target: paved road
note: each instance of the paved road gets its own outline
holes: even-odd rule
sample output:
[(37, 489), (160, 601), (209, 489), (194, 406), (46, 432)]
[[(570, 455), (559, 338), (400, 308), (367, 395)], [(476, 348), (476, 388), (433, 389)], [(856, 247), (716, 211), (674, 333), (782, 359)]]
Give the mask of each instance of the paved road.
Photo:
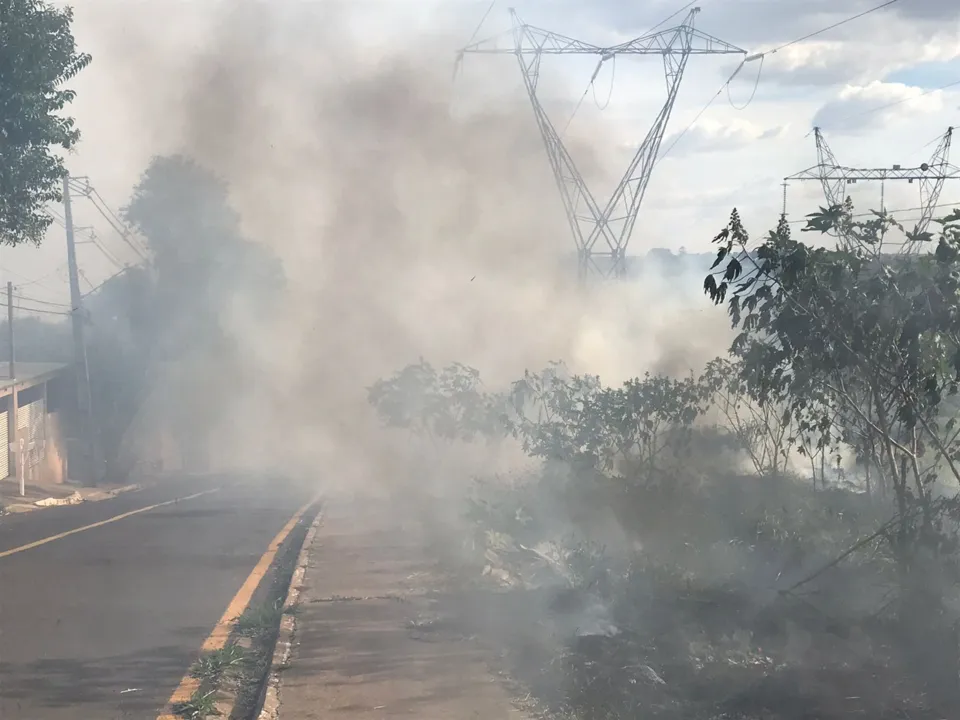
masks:
[(309, 497), (312, 489), (274, 482), (218, 479), (172, 481), (105, 501), (0, 518), (0, 556), (4, 551), (143, 507), (218, 487), (216, 492), (140, 513), (0, 558), (0, 720), (154, 720), (195, 659), (197, 651), (276, 534)]

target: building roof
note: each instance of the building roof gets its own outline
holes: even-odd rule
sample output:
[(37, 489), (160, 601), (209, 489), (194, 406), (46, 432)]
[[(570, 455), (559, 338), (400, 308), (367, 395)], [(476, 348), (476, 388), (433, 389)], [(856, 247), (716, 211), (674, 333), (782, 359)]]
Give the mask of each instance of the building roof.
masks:
[(28, 388), (46, 381), (66, 371), (70, 366), (62, 363), (41, 363), (37, 362), (29, 363), (15, 363), (15, 378), (9, 378), (9, 363), (0, 361), (0, 397), (9, 395), (15, 385), (18, 391)]

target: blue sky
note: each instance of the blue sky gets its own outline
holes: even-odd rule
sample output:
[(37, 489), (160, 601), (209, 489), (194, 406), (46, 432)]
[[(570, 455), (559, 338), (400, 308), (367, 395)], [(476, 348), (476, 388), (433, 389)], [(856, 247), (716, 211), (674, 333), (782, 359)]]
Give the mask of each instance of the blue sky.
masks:
[(951, 60), (931, 62), (923, 62), (893, 72), (884, 78), (884, 82), (891, 83), (901, 83), (925, 89), (930, 89), (944, 86), (950, 83), (960, 83), (960, 58), (955, 58)]

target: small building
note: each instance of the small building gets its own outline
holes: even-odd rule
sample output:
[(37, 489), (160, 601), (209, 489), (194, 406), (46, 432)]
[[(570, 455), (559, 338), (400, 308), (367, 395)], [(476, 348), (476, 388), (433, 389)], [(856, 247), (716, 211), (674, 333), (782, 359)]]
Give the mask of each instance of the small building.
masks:
[[(19, 475), (17, 466), (18, 448), (22, 449), (23, 455), (20, 465), (28, 482), (59, 483), (67, 478), (66, 445), (63, 430), (62, 409), (73, 385), (70, 365), (58, 363), (16, 363), (15, 378), (9, 378), (9, 365), (0, 362), (0, 448), (8, 448), (6, 452), (0, 449), (0, 479)], [(12, 441), (15, 436), (17, 449)]]

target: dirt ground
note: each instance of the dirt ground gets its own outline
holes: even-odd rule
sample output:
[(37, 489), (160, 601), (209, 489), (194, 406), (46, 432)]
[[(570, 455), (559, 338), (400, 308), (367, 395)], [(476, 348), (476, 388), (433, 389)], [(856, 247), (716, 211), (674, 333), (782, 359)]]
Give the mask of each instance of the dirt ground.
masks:
[(474, 640), (464, 636), (440, 613), (433, 595), (440, 580), (424, 556), (422, 540), (415, 525), (397, 519), (390, 504), (363, 503), (362, 508), (332, 501), (326, 507), (324, 521), (315, 538), (300, 600), (294, 650), (280, 688), (280, 720), (308, 720), (334, 716), (351, 720), (410, 717), (426, 720), (518, 720), (527, 717), (513, 705), (507, 687), (489, 671), (483, 652)]

